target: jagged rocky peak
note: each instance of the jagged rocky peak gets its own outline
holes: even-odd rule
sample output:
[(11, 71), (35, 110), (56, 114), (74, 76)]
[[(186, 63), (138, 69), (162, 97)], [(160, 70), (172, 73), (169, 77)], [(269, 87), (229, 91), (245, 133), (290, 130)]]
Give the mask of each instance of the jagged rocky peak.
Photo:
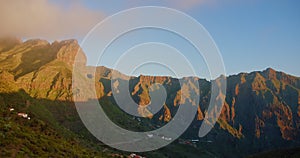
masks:
[(271, 68), (267, 68), (266, 70), (262, 71), (262, 75), (267, 79), (269, 79), (272, 80), (270, 79), (276, 80), (277, 78), (277, 71)]
[(39, 46), (50, 45), (50, 44), (47, 40), (37, 39), (31, 39), (29, 40), (28, 40), (23, 43), (24, 45)]
[(78, 41), (75, 39), (67, 39), (69, 40), (55, 41), (51, 44), (55, 44), (56, 43), (62, 45), (70, 44), (74, 44), (78, 45)]
[(276, 73), (276, 70), (270, 67), (268, 67), (265, 71), (264, 69), (265, 72), (272, 73)]
[(148, 83), (159, 83), (161, 84), (165, 82), (170, 80), (171, 77), (163, 76), (150, 76), (140, 75), (139, 78), (141, 82)]
[[(57, 49), (57, 54), (56, 56), (57, 60), (64, 62), (70, 66), (74, 66), (73, 65), (76, 59), (76, 61), (77, 63), (81, 63), (82, 65), (86, 65), (86, 57), (84, 53), (80, 47), (77, 41), (78, 40), (72, 39), (71, 40), (67, 40), (59, 41), (61, 42), (56, 41), (51, 44), (52, 48)], [(77, 58), (75, 59), (75, 58), (77, 54)]]

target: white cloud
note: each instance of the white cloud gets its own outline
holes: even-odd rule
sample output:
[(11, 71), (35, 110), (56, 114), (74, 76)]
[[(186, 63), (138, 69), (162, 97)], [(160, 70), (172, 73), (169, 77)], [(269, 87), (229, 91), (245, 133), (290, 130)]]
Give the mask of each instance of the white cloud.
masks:
[[(93, 10), (84, 6), (82, 0), (70, 0), (64, 1), (64, 5), (58, 1), (52, 3), (48, 0), (0, 0), (0, 36), (10, 35), (25, 38), (43, 38), (51, 40), (66, 38), (82, 38), (91, 28), (104, 19), (106, 15), (99, 10)], [(150, 1), (128, 0), (115, 7), (120, 8), (117, 10), (127, 9), (130, 7), (134, 7), (144, 5), (152, 5), (154, 4), (173, 8), (181, 10), (187, 10), (198, 7), (201, 5), (205, 5), (215, 1), (216, 0), (156, 0)], [(101, 3), (102, 9), (111, 8), (113, 4), (112, 2), (105, 2), (95, 1), (92, 3)]]
[(52, 3), (46, 0), (9, 0), (5, 1), (1, 0), (0, 3), (0, 19), (1, 23), (0, 28), (0, 36), (7, 35), (11, 35), (20, 37), (25, 38), (42, 38), (51, 39), (72, 38), (78, 36), (84, 36), (93, 26), (99, 22), (104, 18), (104, 14), (99, 11), (95, 11), (85, 8), (76, 1), (67, 1), (69, 2), (67, 7)]

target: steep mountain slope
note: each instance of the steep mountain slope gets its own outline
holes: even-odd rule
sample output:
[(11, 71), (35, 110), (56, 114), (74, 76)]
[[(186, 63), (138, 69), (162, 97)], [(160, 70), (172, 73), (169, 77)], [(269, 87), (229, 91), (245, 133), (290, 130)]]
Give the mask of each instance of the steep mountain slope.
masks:
[[(31, 101), (30, 106), (40, 106), (37, 101), (30, 98), (23, 90), (17, 93), (0, 93), (0, 147), (0, 157), (37, 157), (35, 156), (44, 157), (65, 157), (63, 156), (72, 157), (109, 157), (109, 155), (101, 152), (82, 144), (77, 137), (70, 132), (66, 131), (62, 132), (63, 129), (59, 130), (55, 127), (54, 129), (50, 122), (46, 122), (39, 118), (39, 115), (45, 114), (46, 109), (40, 112), (36, 115), (34, 110), (26, 107), (29, 103), (27, 102)], [(19, 111), (28, 114), (30, 119), (25, 118), (18, 116)], [(13, 106), (14, 111), (10, 111)], [(5, 104), (9, 102), (9, 105)]]
[[(0, 113), (1, 131), (0, 129), (1, 139), (1, 153), (0, 157), (30, 157), (34, 156), (53, 157), (60, 157), (64, 156), (71, 157), (110, 157), (109, 153), (103, 153), (99, 142), (93, 140), (96, 139), (91, 136), (80, 121), (75, 109), (74, 105), (71, 101), (71, 66), (70, 61), (74, 60), (69, 57), (68, 51), (76, 54), (79, 47), (76, 41), (72, 40), (60, 42), (55, 42), (50, 45), (47, 41), (37, 40), (30, 40), (23, 43), (15, 43), (14, 46), (6, 47), (0, 51), (0, 105), (1, 109)], [(20, 112), (29, 114), (30, 120), (17, 116)], [(90, 146), (99, 146), (98, 149)], [(10, 111), (11, 107), (15, 110)]]
[[(213, 130), (196, 144), (195, 150), (208, 154), (203, 149), (216, 156), (223, 157), (239, 157), (271, 149), (286, 147), (300, 147), (300, 78), (289, 75), (270, 68), (261, 72), (243, 73), (227, 77), (227, 88), (226, 99), (220, 116)], [(61, 135), (70, 135), (70, 137), (79, 137), (86, 140), (103, 145), (95, 140), (84, 127), (80, 120), (72, 101), (72, 75), (75, 56), (78, 52), (83, 65), (87, 64), (86, 59), (76, 40), (68, 40), (50, 43), (43, 40), (30, 40), (23, 42), (17, 39), (0, 39), (0, 104), (8, 108), (12, 106), (30, 112), (39, 120), (51, 125), (51, 130), (59, 130)], [(124, 75), (114, 70), (104, 67), (87, 67), (81, 77), (84, 80), (94, 81), (97, 92), (97, 98), (102, 104), (103, 108), (112, 120), (123, 128), (139, 131), (146, 131), (161, 127), (171, 121), (181, 104), (190, 103), (194, 106), (198, 106), (197, 114), (191, 126), (181, 138), (185, 140), (198, 139), (198, 130), (205, 116), (213, 115), (214, 111), (210, 114), (206, 113), (211, 95), (211, 82), (197, 77), (187, 77), (178, 79), (166, 76), (144, 76), (132, 77)], [(121, 93), (119, 84), (129, 81), (129, 90), (133, 99), (139, 106), (135, 107), (139, 114), (144, 117), (132, 119), (130, 115), (124, 113), (117, 107), (112, 90)], [(167, 90), (167, 98), (162, 108), (155, 114), (145, 108), (151, 103), (150, 93), (157, 82)], [(5, 99), (9, 94), (19, 94), (12, 97), (19, 98), (24, 95), (26, 99)], [(200, 94), (200, 99), (199, 103), (191, 97)], [(182, 141), (175, 141), (176, 148)], [(84, 91), (90, 94), (88, 86)], [(112, 78), (112, 74), (116, 74), (117, 78)], [(200, 85), (200, 89), (197, 88), (196, 83)], [(161, 151), (172, 152), (167, 149)]]
[[(227, 88), (226, 101), (224, 105), (219, 119), (213, 131), (203, 139), (210, 141), (211, 150), (226, 154), (219, 156), (241, 156), (270, 149), (286, 147), (300, 146), (300, 130), (299, 123), (300, 119), (299, 112), (299, 102), (300, 90), (299, 84), (300, 78), (288, 75), (282, 72), (277, 72), (270, 68), (262, 72), (242, 73), (227, 78), (228, 87)], [(130, 78), (132, 97), (139, 105), (146, 105), (150, 102), (149, 87), (156, 83), (162, 84), (167, 90), (168, 96), (164, 106), (159, 112), (152, 117), (152, 123), (161, 126), (170, 121), (176, 113), (179, 103), (190, 102), (194, 105), (199, 106), (197, 115), (192, 125), (183, 136), (185, 139), (197, 139), (197, 133), (205, 115), (214, 115), (206, 113), (210, 95), (210, 82), (196, 78), (189, 78), (177, 79), (166, 77), (139, 76)], [(201, 93), (200, 103), (196, 104), (191, 100), (190, 95)], [(191, 80), (199, 82), (200, 88), (199, 90), (192, 84)], [(180, 98), (180, 93), (184, 91), (188, 92), (183, 97), (185, 98)], [(179, 80), (184, 82), (180, 89)], [(104, 87), (110, 87), (110, 84), (104, 84)], [(207, 148), (206, 143), (200, 144)], [(236, 154), (236, 150), (241, 152)], [(110, 100), (114, 100), (112, 96)]]

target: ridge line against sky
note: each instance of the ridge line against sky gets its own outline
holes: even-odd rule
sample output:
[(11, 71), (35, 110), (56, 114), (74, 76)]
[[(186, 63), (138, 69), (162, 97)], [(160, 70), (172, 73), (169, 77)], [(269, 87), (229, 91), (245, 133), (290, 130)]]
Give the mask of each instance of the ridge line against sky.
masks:
[[(256, 0), (249, 2), (234, 0), (223, 1), (219, 0), (207, 1), (209, 0), (189, 0), (185, 1), (177, 0), (167, 1), (155, 0), (151, 1), (129, 0), (98, 1), (68, 0), (63, 1), (59, 0), (11, 0), (11, 1), (0, 1), (0, 36), (11, 34), (24, 39), (35, 38), (39, 38), (46, 39), (50, 41), (74, 38), (81, 42), (86, 33), (96, 24), (105, 18), (119, 11), (133, 7), (150, 5), (153, 6), (163, 6), (177, 9), (186, 13), (194, 18), (206, 28), (216, 42), (223, 57), (227, 74), (236, 74), (240, 72), (250, 72), (256, 70), (260, 70), (271, 67), (277, 70), (282, 71), (295, 76), (300, 76), (300, 61), (300, 29), (300, 1), (294, 1), (290, 0), (282, 1), (274, 1), (270, 0), (262, 1)], [(105, 66), (113, 67), (107, 62)], [(113, 53), (108, 55), (114, 57)], [(88, 58), (93, 58), (93, 56), (88, 56)], [(190, 56), (187, 52), (185, 55)], [(206, 71), (201, 69), (201, 72)]]

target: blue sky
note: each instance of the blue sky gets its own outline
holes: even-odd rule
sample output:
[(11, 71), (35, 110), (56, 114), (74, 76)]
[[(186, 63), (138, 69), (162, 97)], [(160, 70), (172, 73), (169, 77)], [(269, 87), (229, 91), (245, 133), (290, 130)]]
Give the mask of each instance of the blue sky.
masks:
[[(64, 16), (65, 12), (69, 11), (67, 19), (75, 19), (78, 14), (77, 24), (81, 29), (72, 31), (72, 26), (77, 27), (72, 22), (68, 21), (59, 24), (61, 29), (65, 24), (65, 30), (60, 30), (59, 34), (51, 33), (51, 37), (47, 32), (49, 30), (43, 30), (35, 34), (29, 34), (27, 30), (27, 34), (21, 34), (22, 37), (29, 38), (45, 38), (49, 40), (59, 39), (76, 38), (80, 43), (87, 32), (97, 23), (107, 17), (125, 9), (141, 6), (161, 6), (173, 8), (184, 12), (194, 18), (205, 27), (212, 37), (217, 45), (220, 51), (224, 61), (227, 74), (236, 74), (240, 72), (248, 72), (256, 70), (262, 70), (268, 67), (294, 75), (300, 76), (300, 60), (300, 1), (292, 0), (263, 0), (242, 1), (234, 0), (223, 1), (221, 0), (188, 0), (184, 1), (178, 0), (153, 0), (149, 1), (135, 0), (114, 0), (108, 1), (84, 0), (78, 0), (74, 1), (68, 0), (64, 1), (56, 0), (42, 0), (46, 2), (40, 6), (51, 6), (51, 10), (62, 10), (59, 15)], [(131, 38), (140, 41), (153, 41), (164, 42), (182, 49), (184, 55), (196, 66), (197, 75), (201, 77), (209, 78), (207, 70), (203, 61), (200, 57), (193, 56), (192, 49), (189, 49), (185, 44), (181, 44), (182, 40), (176, 38), (167, 33), (159, 32), (157, 36), (150, 37), (156, 30), (146, 30), (142, 31), (137, 31), (131, 34)], [(123, 40), (124, 42), (107, 53), (102, 64), (109, 67), (113, 67), (113, 63), (123, 50), (121, 50), (135, 43), (130, 40)], [(135, 74), (141, 73), (159, 75), (169, 74), (166, 70), (156, 68), (146, 67), (143, 69), (139, 69)], [(87, 52), (88, 56), (89, 62), (97, 58), (97, 54)], [(166, 39), (167, 34), (170, 36)], [(28, 29), (32, 25), (28, 25)], [(56, 28), (53, 24), (52, 28)], [(115, 50), (119, 48), (119, 52)], [(81, 24), (86, 23), (90, 25)], [(37, 30), (36, 27), (33, 32)], [(56, 23), (53, 19), (53, 23)]]
[[(262, 70), (269, 67), (295, 75), (300, 76), (300, 29), (300, 3), (297, 1), (264, 0), (266, 1), (254, 1), (250, 2), (232, 1), (225, 2), (217, 1), (211, 4), (198, 4), (181, 10), (194, 18), (206, 28), (216, 42), (223, 57), (227, 74), (235, 74), (241, 72), (248, 72), (256, 70)], [(120, 3), (114, 1), (115, 4), (91, 3), (86, 2), (87, 6), (93, 9), (98, 9), (105, 10), (106, 13), (111, 14), (115, 13), (125, 8), (127, 2)], [(141, 3), (133, 6), (149, 5), (168, 6), (164, 3), (154, 3)]]

